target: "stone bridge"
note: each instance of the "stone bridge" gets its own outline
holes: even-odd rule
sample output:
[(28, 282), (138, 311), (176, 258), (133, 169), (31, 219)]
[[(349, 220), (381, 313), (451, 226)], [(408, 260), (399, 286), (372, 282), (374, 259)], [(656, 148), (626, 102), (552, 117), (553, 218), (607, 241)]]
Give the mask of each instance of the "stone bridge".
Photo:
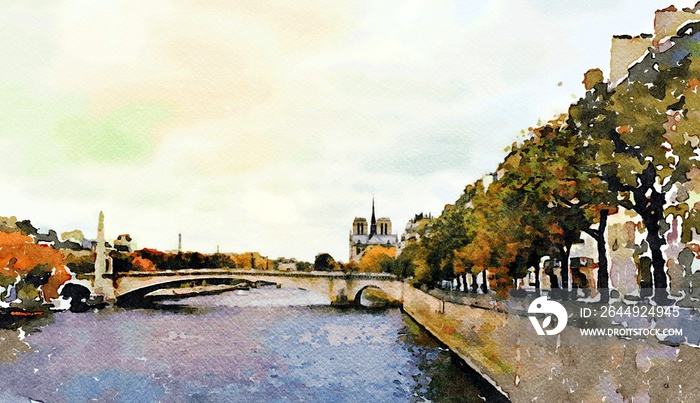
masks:
[(95, 294), (101, 294), (108, 300), (123, 300), (142, 297), (151, 292), (161, 289), (177, 287), (186, 282), (206, 280), (211, 283), (239, 280), (255, 284), (261, 282), (302, 289), (325, 296), (334, 304), (344, 304), (358, 302), (363, 291), (368, 288), (379, 289), (386, 294), (390, 302), (401, 303), (403, 299), (403, 283), (391, 274), (375, 273), (310, 272), (292, 272), (228, 269), (187, 269), (150, 272), (134, 271), (105, 276), (97, 288), (94, 278), (75, 282), (87, 286)]

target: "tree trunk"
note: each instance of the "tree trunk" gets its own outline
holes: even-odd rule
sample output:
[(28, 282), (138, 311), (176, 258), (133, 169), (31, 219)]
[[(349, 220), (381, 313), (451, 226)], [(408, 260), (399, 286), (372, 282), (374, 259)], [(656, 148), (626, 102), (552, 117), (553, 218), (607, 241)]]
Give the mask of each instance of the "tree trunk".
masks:
[(609, 286), (609, 276), (607, 255), (605, 233), (609, 211), (607, 210), (600, 210), (600, 219), (599, 226), (597, 233), (594, 237), (597, 243), (597, 247), (599, 267), (597, 275), (597, 287), (601, 294), (600, 303), (607, 303), (609, 300), (610, 293)]
[(457, 284), (457, 291), (461, 291), (462, 290), (461, 277), (462, 276), (458, 275), (456, 276)]
[(488, 290), (487, 277), (487, 273), (485, 268), (482, 272), (483, 274), (482, 290), (483, 294), (487, 294)]
[(650, 220), (644, 220), (647, 227), (647, 240), (651, 253), (653, 273), (654, 300), (658, 303), (667, 303), (667, 279), (665, 269), (665, 261), (660, 247), (665, 243), (663, 239), (659, 234), (660, 229), (658, 219), (658, 215), (651, 214)]
[(657, 223), (654, 228), (650, 226), (647, 227), (647, 243), (649, 243), (649, 249), (651, 252), (651, 265), (653, 269), (654, 281), (654, 301), (661, 303), (665, 302), (668, 295), (666, 288), (668, 285), (668, 281), (666, 278), (666, 269), (665, 271), (666, 262), (662, 253), (661, 252), (661, 245), (663, 245), (663, 239), (659, 236), (658, 223)]
[(565, 245), (559, 247), (560, 253), (561, 270), (560, 270), (562, 281), (562, 300), (569, 300), (569, 284), (570, 280), (569, 271), (569, 260), (571, 245), (572, 242), (567, 239), (570, 238), (566, 236)]
[(639, 178), (643, 186), (636, 189), (633, 193), (635, 200), (634, 210), (641, 216), (647, 230), (647, 241), (651, 253), (653, 273), (654, 300), (660, 304), (667, 303), (667, 281), (665, 269), (665, 260), (661, 251), (661, 247), (666, 241), (660, 233), (660, 222), (663, 218), (665, 198), (664, 194), (660, 193), (654, 189), (655, 173), (655, 168), (650, 163)]
[(652, 267), (651, 258), (642, 255), (639, 259), (639, 267), (638, 265), (639, 273), (638, 278), (640, 289), (640, 297), (648, 297), (652, 296), (653, 292), (653, 283), (651, 267)]
[(570, 259), (571, 249), (573, 244), (574, 238), (580, 238), (580, 232), (578, 234), (579, 236), (571, 237), (567, 237), (565, 244), (565, 252), (562, 264), (562, 270), (566, 275), (568, 281), (563, 286), (566, 296), (568, 293), (569, 283), (571, 284), (572, 294), (572, 298), (577, 299), (577, 293), (575, 283), (575, 278), (569, 273), (571, 268), (570, 265)]
[(462, 273), (462, 277), (463, 289), (464, 292), (468, 292), (469, 291), (468, 286), (467, 278), (466, 273)]

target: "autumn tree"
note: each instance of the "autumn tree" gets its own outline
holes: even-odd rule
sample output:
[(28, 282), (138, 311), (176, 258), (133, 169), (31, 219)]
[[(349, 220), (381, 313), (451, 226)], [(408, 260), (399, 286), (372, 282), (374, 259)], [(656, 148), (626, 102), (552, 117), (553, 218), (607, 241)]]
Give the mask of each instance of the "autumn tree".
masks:
[[(569, 284), (569, 258), (573, 244), (580, 242), (581, 232), (587, 232), (598, 244), (598, 252), (600, 265), (599, 276), (604, 280), (600, 282), (607, 289), (607, 261), (604, 234), (609, 212), (615, 212), (617, 203), (615, 194), (609, 191), (607, 184), (595, 168), (595, 155), (587, 141), (576, 134), (576, 123), (569, 117), (562, 115), (557, 119), (530, 131), (530, 137), (514, 149), (502, 165), (504, 177), (501, 181), (517, 189), (522, 196), (526, 196), (525, 203), (529, 205), (534, 217), (541, 219), (541, 223), (529, 223), (534, 227), (538, 226), (546, 244), (553, 246), (557, 252), (556, 257), (561, 263), (562, 286), (566, 289)], [(575, 126), (572, 132), (570, 125)]]
[(52, 299), (59, 297), (58, 289), (71, 278), (63, 264), (63, 258), (60, 252), (48, 246), (36, 244), (30, 236), (23, 235), (19, 232), (6, 233), (0, 231), (0, 285), (3, 289), (2, 301), (11, 303), (17, 299), (21, 300), (21, 307), (28, 309), (37, 309), (44, 302), (48, 302)]
[(359, 263), (359, 272), (377, 273), (382, 272), (387, 270), (391, 270), (392, 261), (396, 253), (396, 249), (380, 245), (372, 245), (365, 250)]
[(424, 281), (433, 286), (441, 280), (451, 280), (462, 277), (467, 269), (455, 259), (455, 252), (469, 243), (474, 234), (475, 227), (469, 225), (468, 221), (472, 210), (471, 200), (476, 191), (474, 185), (468, 185), (455, 203), (446, 205), (441, 215), (432, 220), (423, 228), (420, 245), (425, 250), (424, 261), (419, 263), (418, 272)]
[(358, 263), (352, 260), (342, 265), (341, 270), (348, 273), (352, 273), (357, 272), (359, 271), (359, 267)]

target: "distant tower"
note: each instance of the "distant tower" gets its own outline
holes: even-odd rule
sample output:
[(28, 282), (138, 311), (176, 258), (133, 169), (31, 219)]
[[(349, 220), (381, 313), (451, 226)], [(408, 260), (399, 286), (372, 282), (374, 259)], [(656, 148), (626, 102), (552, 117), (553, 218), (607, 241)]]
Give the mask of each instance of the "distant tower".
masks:
[(107, 273), (106, 260), (107, 258), (105, 245), (104, 226), (104, 216), (103, 212), (100, 212), (99, 216), (97, 232), (96, 250), (95, 271), (95, 278), (97, 279), (102, 277), (102, 275)]
[(375, 212), (374, 197), (372, 199), (372, 212), (370, 226), (370, 231), (369, 238), (373, 237), (372, 236), (376, 235), (377, 231), (376, 224)]
[(94, 294), (101, 295), (108, 301), (114, 301), (115, 299), (113, 282), (109, 275), (111, 274), (107, 262), (109, 258), (106, 252), (106, 242), (104, 232), (104, 213), (100, 211), (98, 223), (96, 246), (95, 250), (96, 254), (94, 278), (93, 282)]
[(366, 218), (356, 217), (353, 222), (353, 227), (352, 234), (357, 235), (367, 235), (367, 222)]
[(181, 252), (182, 250), (182, 235), (180, 232), (178, 235), (178, 252)]
[(388, 218), (384, 217), (378, 219), (377, 222), (378, 231), (378, 235), (388, 235), (392, 234), (392, 229), (391, 220)]

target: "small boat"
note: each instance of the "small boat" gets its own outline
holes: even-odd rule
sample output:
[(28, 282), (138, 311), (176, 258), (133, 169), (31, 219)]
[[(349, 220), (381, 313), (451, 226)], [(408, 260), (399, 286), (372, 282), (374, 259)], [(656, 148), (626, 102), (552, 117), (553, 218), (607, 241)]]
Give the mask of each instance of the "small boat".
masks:
[(41, 311), (15, 311), (13, 310), (9, 312), (11, 316), (20, 316), (25, 317), (32, 316), (41, 315), (44, 313)]

